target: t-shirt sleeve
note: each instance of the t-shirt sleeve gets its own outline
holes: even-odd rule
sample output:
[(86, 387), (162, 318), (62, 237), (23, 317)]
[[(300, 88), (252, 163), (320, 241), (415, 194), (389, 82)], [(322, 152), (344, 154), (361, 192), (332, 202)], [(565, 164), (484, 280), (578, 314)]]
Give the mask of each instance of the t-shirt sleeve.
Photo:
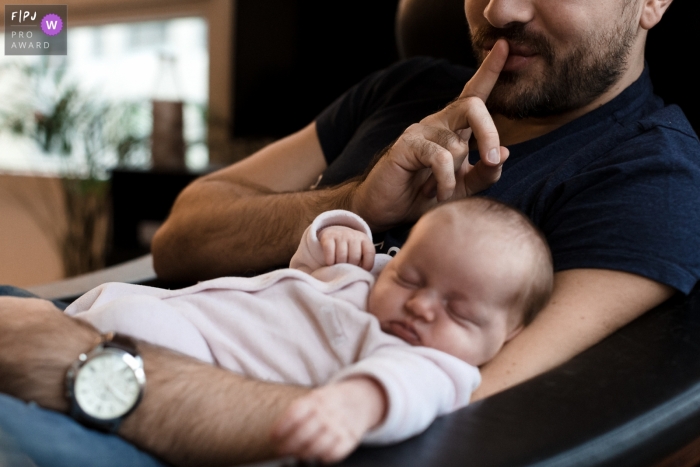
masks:
[(367, 118), (387, 101), (401, 84), (412, 79), (416, 74), (435, 65), (435, 61), (420, 57), (409, 60), (399, 62), (385, 69), (371, 74), (348, 90), (318, 115), (315, 121), (319, 139), (327, 164), (330, 165), (341, 153), (356, 131)]
[(558, 187), (558, 192), (547, 207), (542, 227), (552, 250), (555, 269), (596, 268), (619, 270), (640, 275), (670, 286), (684, 293), (689, 293), (700, 276), (700, 148), (696, 135), (672, 128), (656, 126), (596, 159), (585, 168)]
[(338, 98), (316, 118), (316, 126), (319, 139), (327, 164), (330, 165), (341, 152), (356, 130), (377, 104), (377, 89), (389, 71), (384, 70), (373, 73)]

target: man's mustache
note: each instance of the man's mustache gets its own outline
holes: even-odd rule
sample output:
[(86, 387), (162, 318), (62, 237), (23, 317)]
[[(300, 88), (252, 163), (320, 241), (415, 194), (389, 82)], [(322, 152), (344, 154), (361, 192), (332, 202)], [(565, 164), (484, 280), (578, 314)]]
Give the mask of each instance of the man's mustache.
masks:
[(472, 46), (480, 64), (484, 59), (487, 53), (487, 49), (490, 50), (497, 40), (502, 39), (508, 40), (509, 44), (526, 47), (536, 54), (540, 55), (549, 64), (554, 63), (554, 49), (549, 40), (543, 34), (527, 30), (526, 24), (517, 23), (505, 28), (498, 28), (488, 25), (471, 31), (472, 41)]

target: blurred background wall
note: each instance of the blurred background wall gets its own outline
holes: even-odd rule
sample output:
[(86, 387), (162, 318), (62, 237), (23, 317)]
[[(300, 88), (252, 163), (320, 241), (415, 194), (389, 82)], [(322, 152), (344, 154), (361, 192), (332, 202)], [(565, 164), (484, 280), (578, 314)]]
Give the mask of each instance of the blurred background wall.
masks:
[[(47, 226), (40, 218), (48, 222), (52, 219), (60, 221), (64, 209), (53, 202), (59, 198), (60, 183), (57, 178), (10, 175), (0, 175), (0, 284), (10, 284), (22, 287), (60, 279), (63, 275), (62, 261), (57, 246), (53, 242), (51, 234), (46, 230)], [(45, 208), (53, 204), (55, 210), (51, 212)]]

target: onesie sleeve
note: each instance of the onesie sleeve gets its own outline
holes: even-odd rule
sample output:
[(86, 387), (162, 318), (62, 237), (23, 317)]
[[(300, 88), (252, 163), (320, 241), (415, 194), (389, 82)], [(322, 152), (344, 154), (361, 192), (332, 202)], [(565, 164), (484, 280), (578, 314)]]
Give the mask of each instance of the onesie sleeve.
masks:
[(331, 226), (344, 226), (366, 233), (371, 240), (372, 236), (371, 230), (364, 220), (352, 212), (341, 210), (334, 210), (321, 213), (305, 231), (302, 237), (299, 247), (290, 262), (290, 268), (297, 269), (310, 273), (322, 267), (327, 266), (318, 237), (318, 232), (324, 228)]
[(418, 434), (425, 430), (435, 419), (467, 405), (473, 392), (480, 383), (481, 379), (478, 369), (446, 353), (431, 348), (405, 345), (382, 346), (369, 356), (346, 368), (333, 377), (333, 382), (360, 375), (369, 376), (378, 381), (385, 390), (389, 405), (386, 417), (382, 424), (365, 435), (363, 444), (387, 444), (397, 442)]

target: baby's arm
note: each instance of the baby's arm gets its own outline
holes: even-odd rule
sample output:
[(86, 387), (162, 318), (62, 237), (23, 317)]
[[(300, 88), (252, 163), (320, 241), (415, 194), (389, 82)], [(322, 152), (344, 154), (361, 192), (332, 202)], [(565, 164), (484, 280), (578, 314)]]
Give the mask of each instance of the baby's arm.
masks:
[(290, 263), (290, 267), (310, 273), (322, 267), (342, 263), (348, 263), (360, 266), (368, 270), (373, 269), (375, 253), (371, 238), (371, 231), (365, 222), (358, 216), (350, 212), (341, 210), (336, 210), (321, 213), (306, 230), (303, 235), (299, 246)]
[(344, 380), (320, 387), (294, 401), (275, 425), (272, 432), (273, 441), (278, 443), (278, 453), (306, 460), (319, 460), (325, 463), (337, 462), (343, 459), (358, 446), (366, 432), (380, 424), (385, 416), (388, 404), (386, 394), (378, 382), (370, 377), (359, 375)]

